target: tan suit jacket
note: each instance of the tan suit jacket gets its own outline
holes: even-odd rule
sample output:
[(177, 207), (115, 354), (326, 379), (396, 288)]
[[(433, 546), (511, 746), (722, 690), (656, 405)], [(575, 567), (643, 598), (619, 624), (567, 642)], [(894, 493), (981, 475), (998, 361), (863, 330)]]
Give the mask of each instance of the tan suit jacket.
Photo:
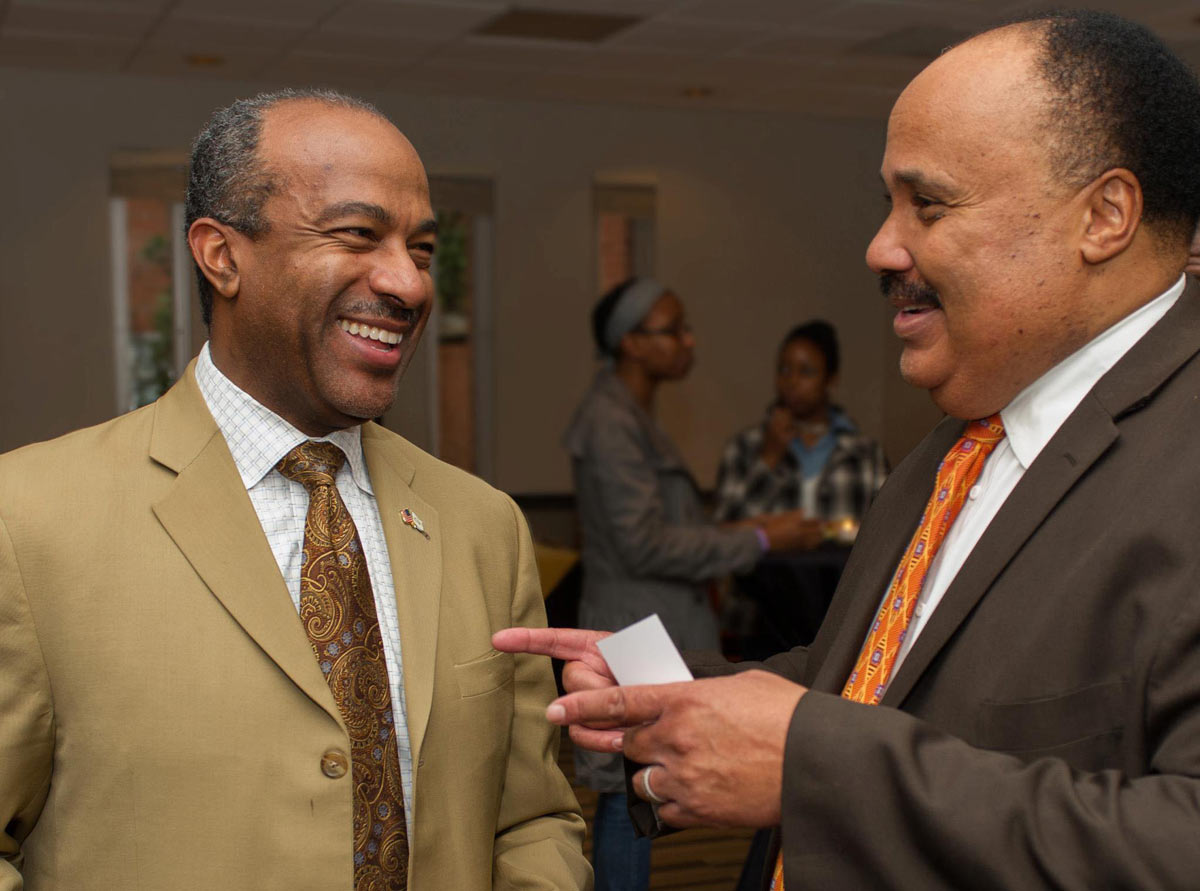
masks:
[[(103, 425), (0, 456), (0, 890), (5, 891), (145, 891), (351, 889), (351, 777), (329, 778), (321, 768), (326, 752), (349, 752), (348, 736), (227, 448), (189, 371), (159, 402)], [(365, 425), (362, 442), (395, 577), (403, 651), (407, 719), (415, 771), (410, 889), (590, 888), (578, 804), (556, 764), (557, 737), (542, 713), (554, 690), (548, 659), (496, 653), (489, 643), (493, 630), (545, 621), (527, 528), (511, 499), (371, 423)], [(428, 539), (399, 520), (403, 507), (424, 520)]]

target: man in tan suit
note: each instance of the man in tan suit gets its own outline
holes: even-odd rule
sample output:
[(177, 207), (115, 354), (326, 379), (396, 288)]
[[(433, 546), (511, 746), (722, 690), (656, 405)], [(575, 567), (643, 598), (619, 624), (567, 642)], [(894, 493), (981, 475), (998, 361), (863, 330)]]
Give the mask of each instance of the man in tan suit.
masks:
[[(556, 764), (556, 736), (540, 717), (554, 685), (545, 660), (498, 653), (489, 645), (492, 632), (514, 622), (545, 622), (528, 532), (512, 500), (370, 422), (391, 404), (432, 305), (430, 267), (436, 234), (423, 167), (409, 142), (372, 107), (340, 95), (282, 93), (245, 100), (217, 113), (195, 144), (188, 203), (189, 234), (212, 339), (178, 384), (156, 403), (106, 424), (0, 457), (0, 889), (36, 891), (203, 890), (589, 888), (578, 805)], [(316, 554), (330, 529), (338, 532), (317, 572)], [(330, 463), (307, 461), (312, 439)]]
[[(1146, 29), (1099, 12), (1052, 13), (982, 34), (944, 53), (907, 86), (892, 110), (881, 172), (890, 208), (866, 255), (894, 312), (904, 379), (929, 391), (947, 416), (892, 474), (867, 515), (828, 615), (814, 643), (727, 676), (659, 687), (614, 688), (589, 632), (505, 631), (496, 644), (580, 659), (563, 674), (575, 693), (550, 707), (553, 720), (573, 724), (577, 742), (623, 751), (642, 766), (632, 784), (669, 825), (736, 824), (777, 828), (762, 888), (942, 891), (966, 889), (1195, 889), (1200, 875), (1200, 366), (1200, 287), (1182, 273), (1200, 210), (1200, 89), (1194, 73)], [(696, 675), (732, 674), (728, 663), (695, 659)], [(990, 450), (976, 479), (952, 473)]]

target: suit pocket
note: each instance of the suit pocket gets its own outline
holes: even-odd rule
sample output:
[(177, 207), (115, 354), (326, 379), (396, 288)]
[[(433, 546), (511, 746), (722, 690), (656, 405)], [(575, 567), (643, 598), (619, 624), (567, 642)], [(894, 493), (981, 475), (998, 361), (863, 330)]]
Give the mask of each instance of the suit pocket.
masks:
[(459, 689), (461, 699), (484, 695), (511, 684), (515, 669), (515, 661), (512, 654), (493, 651), (483, 657), (454, 665), (454, 672)]
[(1062, 758), (1081, 770), (1110, 766), (1123, 734), (1127, 681), (1119, 680), (1090, 686), (1056, 696), (1012, 702), (984, 701), (980, 707), (977, 745), (983, 748), (1009, 753), (1030, 761), (1040, 757), (1052, 756)]

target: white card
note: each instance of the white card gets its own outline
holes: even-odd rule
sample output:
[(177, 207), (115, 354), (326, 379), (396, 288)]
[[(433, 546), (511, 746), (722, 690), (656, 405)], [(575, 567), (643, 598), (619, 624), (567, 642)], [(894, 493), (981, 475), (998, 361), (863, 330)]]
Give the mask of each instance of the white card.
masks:
[(687, 667), (657, 614), (653, 614), (599, 641), (597, 645), (619, 685), (663, 684), (693, 680), (693, 676)]

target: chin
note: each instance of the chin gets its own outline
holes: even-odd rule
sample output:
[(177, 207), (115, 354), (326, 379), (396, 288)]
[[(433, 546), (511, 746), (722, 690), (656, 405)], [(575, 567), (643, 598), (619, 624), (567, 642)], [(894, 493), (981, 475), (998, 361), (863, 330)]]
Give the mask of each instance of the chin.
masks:
[(393, 387), (385, 393), (371, 393), (345, 394), (340, 398), (330, 400), (331, 406), (340, 414), (351, 421), (350, 426), (380, 417), (386, 413), (394, 403), (397, 389)]

